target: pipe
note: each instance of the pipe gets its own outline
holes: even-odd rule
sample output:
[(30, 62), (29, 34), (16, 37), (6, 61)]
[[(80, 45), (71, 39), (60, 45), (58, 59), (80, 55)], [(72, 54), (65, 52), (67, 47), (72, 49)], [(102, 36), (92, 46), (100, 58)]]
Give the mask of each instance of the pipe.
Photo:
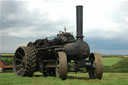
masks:
[(84, 38), (83, 33), (83, 6), (82, 5), (78, 5), (77, 7), (76, 5), (76, 19), (77, 31), (76, 29), (77, 33), (76, 31), (77, 35), (76, 37), (77, 39), (78, 40), (83, 40), (83, 36)]

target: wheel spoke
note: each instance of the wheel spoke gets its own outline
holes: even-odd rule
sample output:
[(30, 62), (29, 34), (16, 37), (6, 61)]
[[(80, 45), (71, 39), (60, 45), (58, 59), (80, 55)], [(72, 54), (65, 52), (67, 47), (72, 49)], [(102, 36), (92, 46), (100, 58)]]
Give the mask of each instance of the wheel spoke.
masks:
[(22, 68), (17, 71), (18, 74), (24, 70), (23, 68)]
[(21, 53), (17, 52), (17, 54), (22, 58), (25, 56), (21, 55)]
[(18, 61), (23, 62), (23, 60), (15, 58), (17, 59), (14, 60)]
[(24, 65), (20, 64), (15, 66), (16, 68), (21, 67)]

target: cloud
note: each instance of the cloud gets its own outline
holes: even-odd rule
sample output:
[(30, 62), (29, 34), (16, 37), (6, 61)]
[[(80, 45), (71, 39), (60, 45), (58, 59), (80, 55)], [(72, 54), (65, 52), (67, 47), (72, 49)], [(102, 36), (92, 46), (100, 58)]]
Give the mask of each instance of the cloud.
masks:
[(0, 53), (14, 53), (16, 49), (20, 46), (26, 46), (28, 42), (33, 41), (37, 40), (35, 39), (37, 38), (20, 38), (9, 36), (11, 37), (6, 36), (2, 36), (1, 46), (0, 49)]
[(104, 54), (109, 55), (128, 55), (127, 53), (128, 51), (128, 49), (119, 50), (121, 49), (115, 50), (111, 50), (99, 49), (92, 49), (92, 52), (95, 52), (96, 51), (104, 55)]
[[(60, 29), (64, 29), (62, 27), (66, 25), (68, 25), (68, 27), (73, 27), (68, 23), (70, 22), (62, 17), (57, 20), (56, 21), (56, 22), (48, 16), (47, 12), (45, 12), (45, 10), (45, 8), (40, 9), (43, 11), (41, 14), (40, 10), (37, 9), (33, 9), (32, 12), (29, 8), (30, 5), (27, 6), (28, 3), (27, 2), (11, 1), (3, 1), (2, 4), (2, 20), (1, 25), (2, 31), (1, 31), (3, 35), (6, 34), (9, 36), (24, 37), (31, 37), (46, 36), (55, 35), (56, 31), (57, 33)], [(51, 31), (52, 28), (52, 33)], [(28, 6), (28, 10), (27, 8)]]
[(2, 17), (2, 21), (1, 25), (2, 23), (2, 28), (5, 29), (11, 27), (18, 27), (19, 25), (19, 27), (23, 26), (24, 27), (32, 25), (35, 17), (33, 16), (36, 14), (32, 14), (28, 11), (26, 9), (27, 5), (26, 7), (27, 3), (22, 1), (17, 1), (13, 0), (15, 1), (4, 1), (0, 2), (2, 3), (1, 9), (2, 8), (1, 14), (2, 12), (1, 17)]
[(122, 50), (126, 49), (127, 50), (128, 45), (125, 43), (128, 43), (128, 38), (126, 38), (128, 31), (128, 10), (127, 12), (128, 6), (128, 1), (126, 0), (89, 0), (85, 1), (75, 0), (66, 0), (68, 1), (62, 0), (2, 0), (1, 3), (1, 16), (1, 21), (0, 26), (1, 24), (0, 31), (1, 37), (0, 44), (2, 52), (14, 52), (14, 50), (17, 46), (21, 44), (26, 45), (29, 41), (33, 41), (39, 38), (42, 38), (56, 35), (60, 30), (62, 31), (64, 26), (68, 27), (67, 28), (67, 31), (73, 32), (74, 35), (76, 35), (76, 10), (75, 6), (79, 4), (83, 4), (84, 6), (84, 10), (83, 8), (84, 14), (83, 20), (84, 28), (84, 36), (85, 36), (84, 40), (86, 40), (89, 44), (92, 50), (95, 50), (102, 49), (100, 51), (104, 53), (102, 50)]
[[(12, 30), (14, 34), (10, 33), (8, 34), (12, 34), (9, 36), (25, 37), (24, 34), (27, 37), (34, 37), (41, 35), (40, 31), (41, 32), (44, 34), (44, 32), (52, 35), (56, 34), (48, 32), (52, 29), (54, 29), (53, 32), (56, 32), (63, 29), (62, 27), (66, 25), (69, 29), (68, 30), (73, 32), (76, 33), (75, 30), (75, 5), (79, 2), (77, 1), (72, 1), (72, 0), (67, 3), (67, 1), (63, 3), (62, 4), (63, 0), (59, 1), (61, 2), (48, 0), (40, 1), (42, 0), (33, 1), (29, 0), (25, 1), (21, 1), (17, 0), (19, 1), (3, 1), (2, 4), (3, 11), (2, 12), (2, 26), (3, 30), (7, 29), (11, 29)], [(83, 3), (85, 5), (84, 10), (84, 33), (88, 34), (88, 36), (93, 37), (95, 36), (92, 35), (96, 35), (95, 37), (100, 37), (102, 36), (104, 38), (113, 38), (122, 37), (126, 35), (127, 33), (127, 22), (123, 20), (127, 20), (127, 16), (121, 16), (125, 14), (126, 14), (127, 4), (125, 2), (118, 0), (117, 1), (113, 0), (112, 0), (110, 4), (110, 1), (99, 0), (97, 1), (91, 0)], [(16, 31), (16, 29), (22, 29), (19, 34), (19, 30)], [(126, 4), (119, 4), (120, 2), (124, 3)], [(6, 32), (9, 32), (11, 30), (6, 30)], [(117, 21), (122, 21), (119, 23), (117, 23)], [(100, 4), (97, 2), (101, 2), (101, 4)], [(28, 32), (26, 35), (27, 30)], [(70, 3), (72, 2), (73, 4)], [(67, 5), (65, 6), (66, 3)], [(67, 10), (64, 9), (69, 9)], [(23, 31), (25, 31), (26, 29), (26, 32)], [(109, 7), (108, 5), (109, 3)]]

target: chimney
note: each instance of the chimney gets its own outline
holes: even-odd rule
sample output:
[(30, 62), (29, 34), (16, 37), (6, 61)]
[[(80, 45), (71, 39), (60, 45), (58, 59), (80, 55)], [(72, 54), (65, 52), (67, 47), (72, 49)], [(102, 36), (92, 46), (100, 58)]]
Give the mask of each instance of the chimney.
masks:
[(77, 35), (76, 37), (77, 39), (78, 40), (83, 40), (83, 36), (84, 38), (83, 33), (83, 6), (82, 5), (78, 5), (77, 7), (76, 5), (76, 23), (77, 31), (76, 29), (77, 33), (76, 31)]

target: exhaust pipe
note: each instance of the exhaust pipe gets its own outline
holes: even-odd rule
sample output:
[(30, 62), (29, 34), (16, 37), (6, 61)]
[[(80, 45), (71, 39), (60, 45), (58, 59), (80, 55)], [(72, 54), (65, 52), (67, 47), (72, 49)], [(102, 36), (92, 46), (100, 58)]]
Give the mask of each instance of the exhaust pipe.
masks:
[(76, 22), (77, 28), (76, 33), (77, 31), (77, 37), (76, 35), (77, 40), (83, 40), (83, 36), (84, 38), (83, 33), (83, 6), (82, 5), (78, 5), (77, 7), (76, 5)]

